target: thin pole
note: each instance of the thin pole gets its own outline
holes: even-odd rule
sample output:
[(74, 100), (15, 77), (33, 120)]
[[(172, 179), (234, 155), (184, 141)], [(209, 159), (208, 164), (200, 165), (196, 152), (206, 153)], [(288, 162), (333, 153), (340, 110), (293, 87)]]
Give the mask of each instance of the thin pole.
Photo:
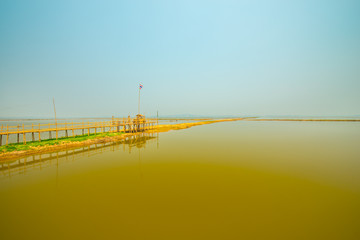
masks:
[(138, 106), (138, 114), (140, 114), (140, 85), (139, 87), (139, 93)]
[(56, 132), (56, 139), (58, 139), (57, 124), (56, 112), (55, 103), (54, 96), (53, 99), (53, 104), (54, 108), (55, 118)]

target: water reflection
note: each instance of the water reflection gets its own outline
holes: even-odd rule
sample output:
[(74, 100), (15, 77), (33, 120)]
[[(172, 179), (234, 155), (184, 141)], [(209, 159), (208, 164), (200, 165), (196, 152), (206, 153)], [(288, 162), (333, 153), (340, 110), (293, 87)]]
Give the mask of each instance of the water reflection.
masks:
[(0, 211), (3, 216), (0, 221), (2, 239), (157, 239), (315, 239), (360, 239), (358, 224), (360, 220), (360, 177), (359, 149), (360, 131), (359, 124), (330, 123), (264, 122), (242, 121), (200, 126), (185, 130), (162, 133), (161, 148), (157, 151), (158, 138), (154, 135), (140, 135), (119, 143), (98, 144), (83, 148), (65, 150), (51, 155), (36, 155), (31, 165), (32, 157), (26, 158), (26, 167), (22, 160), (5, 163), (2, 172), (4, 181), (0, 181)]
[(156, 141), (158, 149), (159, 147), (159, 133), (141, 133), (136, 135), (130, 136), (122, 141), (102, 143), (95, 144), (78, 148), (68, 148), (58, 152), (50, 153), (36, 154), (29, 156), (2, 162), (0, 166), (0, 178), (10, 178), (15, 175), (24, 174), (31, 170), (42, 170), (54, 166), (58, 167), (62, 163), (72, 161), (83, 158), (85, 156), (89, 157), (111, 151), (127, 151), (130, 153), (135, 149), (139, 149), (139, 163), (141, 163), (140, 156), (140, 149), (145, 147), (150, 142)]

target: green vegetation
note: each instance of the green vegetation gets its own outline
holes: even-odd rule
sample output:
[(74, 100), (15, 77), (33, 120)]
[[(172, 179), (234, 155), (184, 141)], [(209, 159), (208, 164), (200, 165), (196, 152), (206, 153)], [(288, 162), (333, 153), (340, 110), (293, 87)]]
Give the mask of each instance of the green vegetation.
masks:
[(7, 145), (1, 146), (0, 147), (0, 153), (10, 152), (15, 151), (22, 151), (31, 149), (31, 147), (49, 146), (53, 145), (57, 145), (68, 142), (79, 142), (91, 139), (95, 139), (100, 138), (118, 136), (124, 133), (121, 132), (109, 133), (110, 132), (106, 133), (102, 133), (86, 135), (80, 135), (73, 137), (66, 137), (55, 139), (48, 139), (40, 141), (37, 141), (27, 142), (27, 144), (19, 143), (12, 143)]

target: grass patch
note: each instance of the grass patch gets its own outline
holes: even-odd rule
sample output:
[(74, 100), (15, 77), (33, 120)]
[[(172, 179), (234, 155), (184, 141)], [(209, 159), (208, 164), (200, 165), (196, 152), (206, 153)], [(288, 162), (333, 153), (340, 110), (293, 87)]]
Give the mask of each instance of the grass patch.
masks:
[(40, 141), (33, 141), (27, 142), (27, 144), (26, 145), (22, 143), (12, 143), (7, 145), (1, 146), (0, 147), (0, 153), (10, 152), (15, 151), (21, 151), (28, 150), (32, 147), (46, 146), (57, 145), (68, 142), (79, 142), (91, 139), (102, 138), (107, 137), (118, 136), (124, 133), (121, 132), (109, 133), (110, 132), (106, 133), (96, 133), (98, 134), (93, 133), (88, 136), (89, 135), (80, 135), (73, 137), (64, 137), (56, 139), (48, 139)]

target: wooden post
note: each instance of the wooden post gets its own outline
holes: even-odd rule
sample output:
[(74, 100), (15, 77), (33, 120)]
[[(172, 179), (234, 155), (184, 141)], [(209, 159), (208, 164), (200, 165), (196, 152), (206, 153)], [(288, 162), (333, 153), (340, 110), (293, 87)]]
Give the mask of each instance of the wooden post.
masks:
[(40, 129), (40, 122), (39, 125), (39, 133), (38, 131), (39, 135), (39, 141), (41, 141), (41, 137), (40, 132), (41, 134)]
[[(49, 139), (52, 139), (52, 134), (50, 130), (49, 133)], [(51, 128), (51, 126), (49, 122), (48, 126), (49, 124), (49, 131)]]
[(84, 135), (84, 120), (82, 123), (82, 135)]
[(26, 136), (24, 127), (24, 123), (23, 125), (23, 144), (26, 144)]
[(0, 134), (0, 146), (2, 146), (2, 136), (4, 135)]
[(32, 125), (32, 141), (35, 141), (34, 129), (33, 122)]
[(73, 122), (72, 120), (72, 134), (74, 138), (75, 136), (74, 131), (74, 127)]
[(65, 136), (68, 137), (67, 123), (65, 121)]
[(7, 132), (6, 145), (8, 145), (9, 136), (8, 131), (9, 128), (7, 123)]
[(20, 136), (19, 129), (19, 125), (17, 125), (17, 133), (18, 131), (17, 136), (17, 143), (19, 143), (19, 134)]
[(90, 128), (89, 121), (87, 122), (88, 126), (88, 137), (90, 134)]

